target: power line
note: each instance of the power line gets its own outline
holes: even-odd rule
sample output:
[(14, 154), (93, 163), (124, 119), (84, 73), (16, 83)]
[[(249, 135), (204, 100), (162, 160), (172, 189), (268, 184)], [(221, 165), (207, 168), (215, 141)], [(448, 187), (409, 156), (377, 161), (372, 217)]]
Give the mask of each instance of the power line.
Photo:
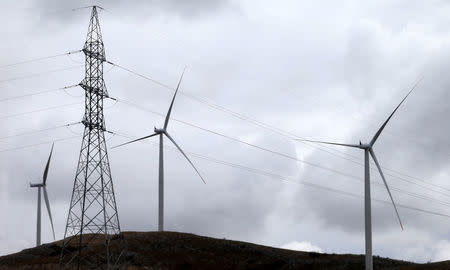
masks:
[(54, 58), (67, 55), (75, 54), (80, 52), (83, 50), (74, 50), (76, 51), (72, 51), (65, 53), (47, 56), (35, 58), (30, 59), (4, 65), (1, 65), (0, 68), (5, 68), (20, 65), (29, 63), (36, 62), (40, 61)]
[[(295, 181), (294, 178), (282, 176), (275, 173), (254, 168), (217, 159), (196, 153), (187, 151), (187, 153), (195, 158), (209, 161), (215, 163), (247, 171), (256, 174), (268, 177), (277, 178), (281, 180), (297, 184), (304, 185), (319, 189), (330, 191), (336, 193), (359, 198), (363, 198), (363, 196), (341, 190), (335, 189), (320, 185), (305, 181)], [(65, 137), (49, 141), (4, 149), (0, 150), (0, 152), (7, 152), (29, 148), (60, 141), (64, 141), (79, 138), (80, 135)], [(398, 207), (420, 212), (445, 217), (450, 217), (450, 215), (405, 205), (400, 204), (396, 204)], [(45, 129), (32, 131), (27, 133), (17, 134), (12, 136), (18, 136), (59, 128), (78, 124), (81, 122), (76, 122), (68, 124)], [(132, 139), (132, 137), (123, 133), (108, 131), (111, 133), (125, 138)], [(371, 199), (374, 201), (391, 205), (391, 202), (377, 199)], [(170, 150), (174, 150), (174, 147), (164, 146)], [(155, 146), (157, 144), (151, 143)], [(0, 139), (6, 138), (4, 137)]]
[[(242, 120), (250, 122), (258, 126), (276, 133), (292, 140), (297, 139), (304, 139), (292, 133), (291, 133), (272, 126), (239, 113), (235, 112), (224, 107), (216, 104), (211, 101), (204, 98), (197, 97), (191, 94), (183, 92), (179, 92), (181, 94), (213, 108), (227, 113)], [(357, 159), (354, 155), (325, 146), (314, 146), (305, 142), (300, 142), (307, 146), (327, 153), (351, 162), (359, 165), (360, 166), (364, 166), (361, 162), (350, 159), (336, 154), (335, 152)], [(171, 86), (160, 82), (156, 80), (110, 61), (105, 61), (108, 63), (137, 76), (150, 81), (167, 89), (174, 90)], [(66, 53), (32, 59), (6, 65), (0, 67), (0, 68), (34, 62), (57, 57), (81, 52), (83, 50), (77, 50)], [(384, 169), (404, 176), (426, 184), (446, 191), (450, 191), (450, 189), (425, 181), (421, 179), (384, 166), (383, 167)], [(22, 79), (60, 71), (74, 69), (83, 65), (78, 66), (47, 71), (9, 79), (5, 80), (0, 80), (0, 83), (9, 81)], [(19, 98), (36, 95), (59, 90), (65, 90), (70, 87), (62, 89), (57, 89), (44, 91), (32, 94), (2, 99), (0, 102), (3, 101)], [(386, 173), (388, 175), (405, 181), (409, 183), (416, 184), (410, 180), (408, 180), (399, 176)]]
[[(316, 184), (306, 181), (297, 181), (290, 177), (286, 177), (272, 172), (249, 167), (239, 164), (228, 162), (192, 152), (186, 151), (186, 153), (194, 157), (194, 158), (206, 160), (215, 163), (247, 171), (259, 175), (279, 179), (288, 182), (307, 186), (340, 194), (363, 199), (364, 197), (360, 195), (341, 190), (328, 187)], [(433, 211), (428, 210), (410, 206), (401, 204), (396, 204), (398, 207), (420, 212), (438, 216), (450, 218), (450, 215)], [(113, 132), (117, 135), (129, 139), (134, 139), (133, 137), (123, 133)], [(373, 198), (372, 200), (377, 202), (386, 204), (391, 205), (391, 202)], [(175, 148), (165, 145), (163, 147), (169, 150), (175, 151)], [(146, 142), (152, 144), (153, 146), (157, 146), (157, 144), (152, 142)]]
[(83, 104), (83, 102), (75, 102), (77, 103), (72, 103), (55, 106), (49, 107), (47, 107), (31, 111), (23, 112), (12, 114), (1, 116), (0, 115), (0, 120), (3, 119), (11, 118), (29, 114), (45, 111), (57, 109), (71, 106)]
[[(289, 155), (276, 151), (263, 147), (226, 135), (204, 128), (182, 121), (177, 121), (196, 128), (225, 138), (248, 146), (283, 157), (296, 161), (303, 163), (307, 165), (331, 172), (345, 177), (363, 182), (363, 179), (357, 176), (346, 173), (330, 168), (301, 159), (294, 156)], [(427, 198), (429, 200), (435, 200), (434, 198), (427, 196), (405, 191), (396, 187), (391, 187), (391, 189), (396, 190), (409, 195), (419, 198), (419, 196), (423, 198)], [(429, 189), (430, 190), (448, 196), (448, 194), (443, 193)], [(445, 202), (445, 204), (450, 206), (450, 203)], [(383, 186), (379, 183), (375, 183), (381, 186)]]
[[(107, 60), (105, 62), (111, 65), (115, 66), (132, 74), (142, 78), (150, 81), (165, 88), (175, 91), (176, 90), (172, 87), (168, 85), (151, 78), (147, 76), (136, 72), (132, 70), (120, 65)], [(180, 94), (182, 93), (181, 91)]]
[[(261, 150), (270, 152), (270, 153), (279, 155), (313, 166), (336, 173), (351, 179), (362, 181), (360, 178), (353, 175), (348, 174), (312, 163), (278, 152), (265, 148), (252, 144), (246, 142), (226, 135), (222, 134), (206, 129), (200, 127), (186, 122), (175, 119), (173, 120), (217, 135), (254, 147)], [(450, 206), (448, 202), (441, 201), (431, 197), (416, 193), (403, 190), (396, 187), (390, 187), (394, 190), (401, 193), (417, 198), (433, 202), (439, 203), (443, 205)], [(4, 137), (0, 139), (3, 139), (18, 136), (40, 132), (54, 129), (62, 127), (67, 127), (73, 125), (69, 124), (55, 127), (38, 130), (13, 135)], [(20, 115), (38, 112), (36, 111), (48, 110), (63, 107), (68, 105), (64, 105), (62, 106), (58, 106), (47, 108), (42, 109), (35, 111), (28, 112), (12, 115), (9, 117)], [(382, 185), (378, 183), (374, 183), (380, 186)], [(156, 112), (152, 112), (161, 115), (163, 115)], [(75, 103), (76, 105), (81, 104), (79, 103)], [(77, 124), (80, 122), (77, 122), (73, 124)]]
[[(431, 202), (437, 203), (444, 206), (450, 206), (450, 202), (448, 202), (436, 199), (432, 197), (426, 196), (424, 196), (424, 195), (406, 191), (398, 188), (394, 187), (391, 186), (391, 190), (397, 191), (399, 193), (405, 194), (411, 197), (418, 198), (426, 201)], [(213, 159), (202, 155), (190, 152), (191, 155), (206, 159), (229, 166), (233, 166), (237, 168), (243, 168), (248, 169), (250, 168), (241, 165)], [(280, 176), (270, 172), (266, 172), (267, 176), (272, 176), (274, 175), (280, 177)], [(379, 183), (373, 183), (371, 184), (376, 185), (381, 188), (384, 189), (383, 185)], [(258, 171), (258, 169), (253, 169), (252, 167), (252, 170), (254, 170)]]
[(0, 140), (8, 139), (10, 138), (22, 136), (39, 133), (42, 132), (53, 130), (65, 127), (68, 127), (74, 125), (82, 123), (80, 122), (74, 122), (72, 123), (46, 128), (27, 131), (10, 135), (2, 137), (0, 137)]
[[(78, 86), (79, 85), (72, 85), (74, 86), (70, 86), (56, 89), (43, 91), (20, 96), (12, 97), (6, 99), (0, 100), (0, 102), (2, 101), (29, 96), (36, 95), (49, 92), (52, 91), (61, 90), (65, 90), (65, 89)], [(174, 120), (184, 124), (188, 125), (192, 127), (198, 128), (205, 131), (209, 132), (213, 132), (212, 131), (204, 129), (195, 125), (182, 121), (178, 120)], [(129, 105), (136, 106), (138, 105), (122, 100), (120, 100), (120, 101)], [(160, 116), (164, 116), (165, 115), (152, 111), (151, 110), (152, 113), (157, 114)], [(352, 178), (356, 178), (350, 175), (343, 175)], [(409, 194), (412, 196), (418, 196), (420, 195), (414, 194)], [(218, 134), (214, 132), (213, 133), (216, 135), (221, 135), (223, 134)], [(112, 98), (113, 100), (118, 101), (117, 99)], [(31, 113), (29, 112), (25, 112), (27, 113), (22, 113), (24, 114)], [(32, 111), (32, 113), (34, 112), (36, 111)], [(229, 137), (226, 138), (230, 139)], [(54, 108), (49, 108), (52, 109)], [(408, 191), (403, 191), (406, 192)]]
[[(192, 127), (197, 128), (210, 133), (227, 138), (228, 139), (254, 147), (267, 152), (288, 158), (322, 169), (354, 179), (360, 180), (358, 177), (345, 173), (315, 164), (275, 151), (246, 142), (220, 133), (200, 127), (184, 121), (174, 119), (174, 120)], [(249, 120), (256, 123), (260, 126), (264, 127), (266, 124), (260, 122), (239, 114), (219, 105), (213, 104), (213, 107), (231, 114), (243, 120)], [(106, 61), (114, 66), (118, 67), (145, 79), (149, 80), (163, 87), (173, 90), (173, 88), (167, 85), (161, 83), (144, 75), (142, 75), (131, 70), (108, 61)], [(64, 107), (81, 103), (75, 103), (73, 104), (67, 104), (59, 106), (51, 107), (33, 111), (21, 113), (0, 117), (0, 119), (13, 117), (21, 115)], [(58, 90), (64, 90), (68, 88), (78, 86), (76, 85), (57, 89), (38, 92), (25, 95), (2, 99), (0, 101), (4, 101), (19, 98), (45, 93)], [(436, 199), (425, 196), (405, 191), (403, 191), (404, 193), (418, 198), (435, 200)], [(192, 98), (200, 102), (210, 105), (206, 99), (196, 97), (190, 94), (183, 93), (184, 95)], [(17, 64), (35, 61), (50, 58), (52, 57), (44, 57), (42, 58), (16, 63)], [(285, 136), (284, 132), (276, 128), (274, 129), (268, 126), (272, 132), (274, 131)], [(137, 105), (122, 100), (122, 102), (131, 105)], [(44, 73), (36, 73), (29, 76), (36, 76)], [(162, 114), (151, 111), (153, 113), (163, 116)], [(53, 72), (66, 69), (58, 69), (60, 70), (48, 71)], [(447, 202), (440, 202), (446, 205), (448, 205)], [(408, 182), (418, 185), (411, 181)], [(347, 160), (354, 162), (356, 162), (348, 159)], [(437, 187), (442, 188), (436, 185), (433, 185)], [(293, 137), (287, 136), (291, 139)], [(392, 176), (398, 178), (398, 176)], [(430, 190), (436, 192), (438, 191), (432, 190)], [(421, 179), (415, 178), (417, 180)], [(334, 154), (329, 152), (327, 153)], [(431, 183), (425, 182), (429, 184)]]
[[(195, 96), (185, 92), (180, 92), (180, 94), (197, 101), (217, 110), (222, 111), (231, 115), (236, 118), (252, 123), (262, 128), (270, 131), (287, 138), (303, 144), (307, 146), (343, 159), (359, 165), (360, 166), (364, 165), (360, 162), (332, 153), (335, 152), (357, 159), (358, 158), (345, 152), (337, 150), (332, 147), (312, 145), (308, 143), (296, 140), (301, 139), (305, 139), (305, 138), (262, 122), (253, 118), (231, 110), (223, 106), (216, 104), (208, 99)], [(174, 91), (174, 88), (150, 77), (139, 73), (130, 69), (109, 61), (105, 61), (108, 63), (132, 74), (152, 82), (160, 86), (168, 89)], [(434, 187), (450, 192), (450, 189), (434, 184), (416, 177), (408, 176), (410, 175), (383, 166), (382, 168), (388, 171), (390, 171), (415, 180)], [(387, 173), (385, 174), (409, 183), (424, 187), (426, 187), (400, 176)], [(428, 188), (430, 190), (437, 192), (439, 191)], [(375, 170), (371, 166), (370, 170)]]
[[(307, 161), (272, 150), (253, 144), (213, 131), (208, 129), (203, 128), (193, 124), (177, 119), (173, 119), (173, 120), (181, 123), (225, 138), (230, 140), (250, 146), (258, 149), (264, 151), (274, 154), (297, 161), (304, 163), (308, 165), (312, 166), (338, 174), (348, 178), (360, 181), (362, 180), (359, 177), (336, 170), (318, 165)], [(406, 191), (395, 187), (391, 187), (392, 189), (411, 196), (429, 201), (433, 201), (449, 206), (448, 202), (443, 202), (430, 197), (415, 193)], [(74, 103), (72, 104), (68, 104), (57, 106), (50, 107), (32, 111), (19, 113), (11, 115), (5, 116), (3, 118), (13, 117), (42, 111), (55, 109), (68, 106), (81, 104), (79, 103)], [(1, 139), (33, 133), (38, 132), (44, 131), (61, 127), (69, 125), (65, 125), (51, 128), (29, 132), (23, 134), (19, 134), (5, 137)], [(127, 103), (128, 105), (137, 106), (136, 104), (122, 100), (111, 98), (117, 102)], [(157, 112), (144, 109), (147, 111), (156, 114), (160, 116), (165, 116)], [(138, 108), (143, 109), (140, 105)]]
[(13, 81), (30, 78), (40, 76), (46, 74), (58, 72), (63, 71), (71, 70), (82, 67), (84, 65), (78, 65), (76, 66), (69, 67), (65, 68), (61, 68), (47, 71), (40, 72), (38, 73), (34, 73), (22, 76), (10, 78), (8, 79), (0, 80), (0, 83), (3, 83)]
[(40, 143), (32, 144), (21, 146), (10, 148), (0, 150), (0, 152), (6, 152), (18, 150), (34, 147), (46, 144), (50, 144), (54, 142), (70, 140), (73, 139), (81, 137), (79, 136), (73, 136), (69, 137), (65, 137), (49, 141), (42, 142)]
[[(264, 147), (244, 141), (240, 139), (236, 138), (208, 129), (199, 126), (182, 120), (171, 118), (172, 120), (180, 123), (209, 133), (218, 136), (225, 138), (232, 141), (252, 147), (273, 154), (299, 162), (303, 163), (307, 165), (331, 172), (348, 178), (353, 179), (360, 181), (364, 181), (360, 177), (343, 172), (330, 168), (326, 167), (289, 155)], [(121, 99), (114, 99), (119, 102), (123, 103), (147, 112), (163, 117), (165, 117), (165, 115), (161, 113), (151, 110), (145, 108), (139, 105), (132, 102)], [(439, 191), (430, 188), (425, 186), (406, 179), (403, 179), (393, 175), (387, 174), (388, 175), (398, 178), (403, 181), (416, 185), (433, 192), (446, 196), (450, 195), (449, 194)], [(425, 195), (415, 194), (414, 196), (422, 196), (427, 198), (430, 200), (436, 200), (433, 198)]]
[[(313, 188), (348, 196), (363, 199), (363, 196), (342, 190), (332, 188), (313, 183), (306, 181), (297, 181), (290, 177), (282, 176), (278, 174), (271, 172), (249, 167), (239, 164), (228, 162), (192, 152), (185, 152), (195, 158), (209, 161), (218, 164), (247, 171), (251, 173), (263, 176), (282, 180), (283, 181), (300, 185), (308, 186)], [(21, 146), (5, 149), (0, 150), (0, 152), (6, 152), (20, 150), (24, 149), (52, 143), (54, 142), (71, 140), (80, 137), (80, 135), (75, 136), (65, 137), (49, 141)], [(396, 203), (397, 207), (432, 215), (450, 218), (450, 215), (434, 211), (419, 208), (407, 205), (401, 204), (397, 204)], [(391, 202), (374, 198), (371, 199), (374, 201), (380, 203), (391, 205)], [(116, 135), (130, 139), (134, 138), (122, 133), (114, 132), (110, 132)], [(174, 148), (165, 145), (164, 148), (170, 150), (174, 150)], [(151, 144), (156, 145), (155, 142)]]
[[(256, 148), (265, 151), (267, 151), (274, 154), (281, 155), (284, 157), (307, 164), (311, 166), (318, 167), (321, 169), (327, 170), (337, 174), (341, 175), (350, 179), (355, 180), (361, 182), (365, 182), (362, 178), (335, 170), (315, 164), (307, 162), (303, 160), (268, 149), (257, 146), (228, 136), (217, 133), (214, 134), (221, 136), (226, 136), (226, 138), (234, 140)], [(404, 190), (400, 188), (396, 187), (390, 186), (392, 190), (393, 190), (411, 197), (422, 199), (431, 202), (435, 202), (442, 205), (446, 206), (450, 206), (450, 202), (439, 200), (432, 197), (417, 193)], [(380, 187), (384, 188), (383, 184), (374, 182), (371, 183)], [(200, 128), (204, 131), (205, 129)]]
[(78, 86), (78, 83), (77, 85), (67, 86), (65, 87), (52, 89), (39, 91), (21, 95), (9, 97), (1, 99), (0, 98), (0, 102), (4, 102), (16, 99), (26, 98), (27, 97), (39, 95), (45, 94), (58, 91), (64, 90)]

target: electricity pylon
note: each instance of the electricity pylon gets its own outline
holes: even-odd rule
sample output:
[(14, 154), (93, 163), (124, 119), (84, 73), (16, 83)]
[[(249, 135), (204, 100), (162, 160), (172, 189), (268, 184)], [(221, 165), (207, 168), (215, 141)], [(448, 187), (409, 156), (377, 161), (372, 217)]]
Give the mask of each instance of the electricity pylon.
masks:
[(109, 96), (103, 78), (103, 64), (105, 60), (104, 46), (101, 33), (97, 10), (97, 6), (93, 6), (86, 40), (83, 50), (85, 57), (85, 77), (79, 85), (85, 90), (85, 114), (82, 122), (85, 127), (79, 159), (75, 178), (59, 264), (59, 269), (111, 269), (121, 255), (121, 245), (111, 245), (111, 239), (117, 234), (121, 240), (120, 227), (104, 133), (106, 131), (103, 110), (103, 100)]

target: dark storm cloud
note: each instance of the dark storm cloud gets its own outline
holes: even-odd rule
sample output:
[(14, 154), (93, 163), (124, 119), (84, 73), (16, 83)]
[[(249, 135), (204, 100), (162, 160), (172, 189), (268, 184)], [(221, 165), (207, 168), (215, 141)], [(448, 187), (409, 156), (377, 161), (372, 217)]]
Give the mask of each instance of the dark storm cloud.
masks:
[(231, 5), (230, 0), (196, 0), (192, 1), (174, 0), (152, 0), (150, 1), (142, 0), (120, 1), (122, 0), (102, 1), (68, 1), (46, 0), (40, 0), (35, 3), (37, 8), (41, 10), (42, 14), (63, 20), (70, 18), (67, 12), (71, 10), (86, 6), (97, 5), (102, 7), (113, 16), (146, 19), (152, 16), (170, 15), (174, 16), (178, 16), (183, 18), (194, 19), (200, 16), (210, 16), (216, 13), (222, 9)]

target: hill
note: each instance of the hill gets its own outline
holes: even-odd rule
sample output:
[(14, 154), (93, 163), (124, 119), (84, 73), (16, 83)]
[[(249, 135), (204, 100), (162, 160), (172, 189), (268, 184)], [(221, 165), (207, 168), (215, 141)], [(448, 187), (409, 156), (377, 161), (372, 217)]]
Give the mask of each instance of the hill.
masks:
[[(243, 242), (199, 236), (191, 234), (172, 232), (123, 232), (124, 242), (127, 248), (119, 269), (147, 270), (198, 269), (231, 269), (235, 270), (242, 269), (309, 269), (314, 270), (341, 269), (349, 270), (364, 269), (364, 255), (353, 255), (323, 254), (311, 252), (301, 252), (270, 247)], [(0, 270), (25, 269), (29, 270), (40, 269), (58, 269), (58, 261), (61, 250), (61, 240), (53, 243), (43, 245), (6, 256), (0, 257)], [(374, 269), (417, 270), (433, 270), (450, 269), (450, 261), (430, 264), (417, 264), (385, 258), (374, 257)], [(102, 242), (94, 243), (93, 249), (102, 248)]]

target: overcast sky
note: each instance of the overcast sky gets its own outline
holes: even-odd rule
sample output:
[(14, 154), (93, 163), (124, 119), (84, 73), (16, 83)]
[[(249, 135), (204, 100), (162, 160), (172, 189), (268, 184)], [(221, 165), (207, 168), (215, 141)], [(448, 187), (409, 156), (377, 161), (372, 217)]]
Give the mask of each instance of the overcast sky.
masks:
[[(369, 141), (378, 128), (413, 85), (423, 76), (423, 80), (395, 115), (375, 145), (375, 151), (399, 205), (450, 215), (449, 108), (450, 36), (448, 32), (450, 5), (445, 1), (235, 1), (231, 0), (153, 1), (11, 1), (3, 3), (0, 19), (0, 66), (21, 61), (81, 49), (85, 40), (90, 13), (89, 9), (71, 10), (95, 3), (106, 9), (99, 13), (107, 59), (175, 87), (183, 68), (188, 67), (180, 90), (299, 137), (353, 143)], [(167, 230), (252, 242), (271, 246), (336, 253), (364, 253), (363, 170), (363, 154), (362, 150), (333, 147), (318, 149), (316, 145), (296, 141), (180, 94), (174, 106), (173, 117), (295, 158), (299, 161), (264, 151), (173, 121), (169, 125), (170, 133), (186, 151), (280, 175), (290, 181), (266, 176), (192, 157), (207, 182), (205, 186), (179, 152), (165, 151), (165, 222)], [(35, 244), (37, 190), (29, 188), (29, 183), (40, 181), (52, 140), (57, 140), (48, 180), (48, 187), (57, 239), (63, 237), (83, 128), (79, 125), (20, 136), (9, 136), (80, 121), (83, 114), (83, 91), (77, 88), (10, 100), (5, 98), (54, 89), (79, 83), (84, 75), (82, 53), (21, 65), (0, 67), (0, 214), (0, 256), (31, 247)], [(399, 210), (405, 229), (401, 231), (391, 204), (378, 202), (390, 200), (378, 173), (372, 171), (373, 211), (373, 248), (376, 255), (419, 262), (450, 259), (450, 218), (428, 214), (403, 207)], [(157, 139), (116, 149), (109, 147), (125, 142), (125, 138), (106, 134), (122, 231), (153, 231), (157, 229)], [(173, 92), (148, 81), (105, 64), (105, 82), (111, 96), (136, 103), (149, 110), (165, 113)], [(106, 126), (109, 130), (135, 137), (149, 134), (164, 121), (161, 117), (120, 102), (105, 101)], [(47, 214), (43, 207), (42, 242), (52, 242), (51, 229)], [(352, 196), (302, 184), (306, 182), (357, 195)], [(24, 113), (57, 106), (44, 112)]]

